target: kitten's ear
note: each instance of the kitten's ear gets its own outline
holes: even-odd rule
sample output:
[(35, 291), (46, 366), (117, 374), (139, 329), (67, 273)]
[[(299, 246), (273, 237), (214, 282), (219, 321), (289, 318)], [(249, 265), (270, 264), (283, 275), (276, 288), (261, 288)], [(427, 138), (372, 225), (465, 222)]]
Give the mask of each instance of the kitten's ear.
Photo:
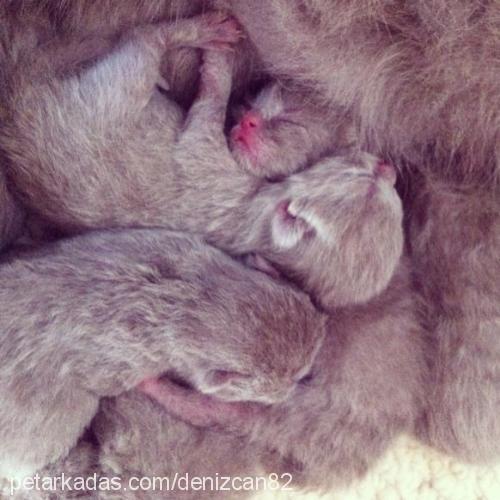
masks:
[(159, 74), (156, 84), (158, 86), (161, 91), (166, 93), (167, 92), (170, 90), (170, 85), (166, 78), (164, 76), (160, 75)]
[(268, 91), (268, 98), (275, 102), (283, 103), (283, 99), (282, 88), (279, 82), (274, 82), (267, 87)]
[(253, 103), (253, 107), (259, 109), (263, 116), (267, 119), (280, 115), (284, 109), (284, 105), (281, 85), (277, 82), (273, 82), (265, 87), (256, 97)]
[(313, 237), (315, 233), (314, 227), (308, 223), (305, 219), (298, 214), (294, 207), (293, 201), (286, 200), (279, 203), (276, 207), (273, 216), (271, 227), (271, 231), (273, 243), (277, 248), (285, 250), (293, 248), (300, 242), (306, 238)]

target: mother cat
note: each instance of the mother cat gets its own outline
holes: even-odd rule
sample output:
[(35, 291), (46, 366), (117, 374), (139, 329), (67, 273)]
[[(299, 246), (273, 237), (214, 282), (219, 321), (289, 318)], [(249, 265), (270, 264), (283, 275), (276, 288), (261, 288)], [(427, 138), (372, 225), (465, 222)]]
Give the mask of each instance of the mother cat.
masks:
[[(500, 427), (497, 417), (500, 407), (500, 347), (499, 330), (500, 264), (495, 252), (500, 242), (498, 183), (499, 92), (493, 75), (498, 75), (495, 56), (500, 6), (477, 1), (447, 3), (420, 1), (399, 6), (392, 2), (345, 1), (341, 2), (264, 0), (251, 3), (251, 13), (241, 0), (230, 3), (249, 34), (265, 67), (271, 72), (300, 83), (320, 99), (344, 105), (355, 117), (363, 146), (374, 153), (390, 156), (405, 168), (404, 173), (409, 188), (407, 198), (413, 265), (425, 306), (423, 319), (430, 333), (429, 349), (433, 379), (426, 414), (422, 421), (422, 434), (436, 445), (470, 459), (488, 459), (499, 455)], [(110, 35), (128, 25), (174, 12), (184, 15), (188, 2), (107, 2), (96, 11), (91, 2), (37, 3), (37, 8), (48, 15), (48, 24), (61, 33)], [(24, 5), (28, 12), (36, 3), (28, 1)], [(321, 28), (325, 34), (320, 41), (316, 34)], [(197, 7), (196, 2), (189, 2), (189, 9)], [(109, 16), (102, 16), (103, 9), (108, 9)]]

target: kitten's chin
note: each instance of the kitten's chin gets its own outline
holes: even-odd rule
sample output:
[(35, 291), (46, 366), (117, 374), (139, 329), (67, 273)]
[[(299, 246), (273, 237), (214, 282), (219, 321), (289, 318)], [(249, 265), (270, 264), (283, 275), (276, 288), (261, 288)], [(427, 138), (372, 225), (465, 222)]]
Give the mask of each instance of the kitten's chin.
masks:
[(240, 143), (230, 142), (229, 148), (234, 159), (240, 168), (251, 174), (255, 174), (260, 176), (261, 170), (256, 156), (249, 146)]

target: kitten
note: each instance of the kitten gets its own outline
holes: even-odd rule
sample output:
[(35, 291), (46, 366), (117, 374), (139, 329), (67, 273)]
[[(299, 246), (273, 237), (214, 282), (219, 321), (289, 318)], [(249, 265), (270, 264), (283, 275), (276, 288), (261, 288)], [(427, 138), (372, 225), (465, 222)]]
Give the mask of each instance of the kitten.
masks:
[(348, 117), (340, 108), (336, 111), (314, 102), (312, 96), (298, 90), (284, 88), (279, 82), (273, 82), (264, 86), (243, 110), (239, 110), (236, 122), (230, 132), (230, 149), (236, 161), (251, 174), (261, 177), (279, 178), (302, 170), (328, 155), (355, 147), (355, 135), (354, 128), (348, 121)]
[[(234, 22), (213, 14), (180, 22), (142, 28), (121, 48), (80, 75), (39, 85), (27, 82), (20, 87), (11, 121), (6, 125), (1, 141), (11, 160), (10, 177), (20, 197), (32, 210), (60, 229), (71, 231), (118, 226), (159, 226), (198, 233), (214, 245), (235, 255), (257, 254), (280, 272), (310, 293), (320, 306), (326, 308), (369, 299), (386, 287), (402, 252), (401, 203), (393, 187), (394, 175), (374, 157), (361, 153), (327, 158), (310, 169), (276, 183), (257, 178), (239, 168), (227, 145), (223, 130), (226, 108), (231, 88), (231, 56), (227, 50), (206, 50), (199, 95), (185, 118), (181, 109), (158, 91), (159, 62), (168, 42), (212, 46), (239, 39), (240, 34)], [(352, 213), (348, 220), (339, 215), (344, 209)], [(351, 196), (343, 195), (348, 184)]]
[(200, 391), (226, 401), (255, 401), (267, 404), (285, 399), (310, 369), (325, 332), (325, 318), (315, 310), (307, 296), (241, 265), (197, 238), (157, 229), (89, 233), (24, 253), (3, 256), (0, 268), (2, 313), (0, 317), (1, 345), (0, 478), (21, 478), (66, 455), (95, 415), (101, 398), (115, 396), (133, 388), (144, 379), (173, 371)]

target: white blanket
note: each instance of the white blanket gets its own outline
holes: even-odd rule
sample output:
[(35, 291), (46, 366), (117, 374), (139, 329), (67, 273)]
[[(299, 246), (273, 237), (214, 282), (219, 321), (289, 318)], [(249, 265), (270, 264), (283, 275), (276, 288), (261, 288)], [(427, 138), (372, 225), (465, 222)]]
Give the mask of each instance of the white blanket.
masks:
[(489, 466), (481, 466), (465, 464), (439, 453), (408, 438), (400, 438), (363, 480), (348, 489), (323, 495), (286, 492), (275, 493), (267, 492), (256, 495), (252, 500), (500, 500), (500, 464)]

